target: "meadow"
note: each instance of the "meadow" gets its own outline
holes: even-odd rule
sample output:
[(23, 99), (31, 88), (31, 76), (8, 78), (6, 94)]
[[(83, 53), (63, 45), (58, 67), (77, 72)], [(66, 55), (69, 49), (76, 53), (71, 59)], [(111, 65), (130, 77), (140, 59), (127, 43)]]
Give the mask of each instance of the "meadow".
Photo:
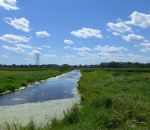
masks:
[(0, 72), (0, 93), (2, 93), (9, 90), (12, 91), (21, 87), (25, 87), (30, 83), (35, 83), (33, 82), (43, 80), (45, 79), (59, 75), (68, 71), (60, 69), (49, 69), (33, 68), (4, 68), (2, 69), (1, 67)]
[(14, 128), (18, 130), (149, 130), (150, 128), (150, 69), (81, 69), (82, 74), (82, 78), (79, 82), (78, 90), (81, 95), (81, 101), (80, 105), (74, 105), (72, 109), (66, 113), (64, 113), (64, 117), (62, 120), (54, 119), (46, 124), (48, 125), (42, 127), (36, 128), (32, 120), (26, 127), (19, 126), (14, 124), (12, 125), (7, 125), (7, 129), (10, 130)]

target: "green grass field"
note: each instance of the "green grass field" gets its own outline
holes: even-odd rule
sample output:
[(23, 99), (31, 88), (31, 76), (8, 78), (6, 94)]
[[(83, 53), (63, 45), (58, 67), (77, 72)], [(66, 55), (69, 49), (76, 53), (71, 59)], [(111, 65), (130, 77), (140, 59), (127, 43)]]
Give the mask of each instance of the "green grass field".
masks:
[(8, 68), (6, 69), (0, 69), (0, 93), (4, 92), (8, 90), (12, 90), (12, 91), (21, 87), (22, 86), (26, 86), (30, 83), (35, 83), (33, 82), (38, 81), (46, 79), (63, 73), (66, 72), (66, 71), (58, 69), (33, 69), (29, 68), (23, 69), (12, 68)]
[[(19, 129), (22, 130), (150, 130), (150, 70), (146, 69), (87, 69), (82, 69), (81, 71), (83, 75), (79, 83), (79, 91), (81, 95), (81, 102), (80, 106), (75, 105), (71, 110), (66, 113), (64, 119), (62, 120), (53, 119), (51, 124), (49, 123), (44, 127), (40, 128), (36, 128), (33, 122), (31, 121), (28, 126), (24, 127), (19, 127)], [(19, 126), (14, 126), (15, 129)], [(7, 128), (10, 129), (10, 126)]]

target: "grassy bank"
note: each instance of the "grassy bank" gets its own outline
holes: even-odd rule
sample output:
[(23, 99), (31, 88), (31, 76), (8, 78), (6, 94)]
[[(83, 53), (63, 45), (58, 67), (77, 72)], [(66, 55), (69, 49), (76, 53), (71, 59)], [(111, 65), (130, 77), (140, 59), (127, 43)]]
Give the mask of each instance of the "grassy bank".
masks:
[(31, 69), (25, 68), (26, 69), (12, 68), (6, 68), (4, 69), (0, 69), (0, 93), (4, 92), (8, 90), (12, 90), (12, 91), (16, 89), (17, 89), (22, 86), (26, 86), (30, 83), (34, 83), (33, 82), (42, 80), (52, 77), (56, 76), (65, 72), (66, 72), (66, 70), (56, 69), (33, 69), (35, 68)]
[[(69, 111), (65, 115), (63, 120), (52, 119), (52, 124), (48, 123), (46, 126), (39, 128), (35, 128), (34, 123), (31, 121), (27, 127), (20, 127), (19, 130), (112, 130), (150, 130), (150, 70), (144, 69), (146, 70), (118, 69), (104, 69), (106, 70), (98, 69), (82, 69), (82, 74), (83, 76), (79, 83), (79, 91), (82, 95), (81, 96), (81, 106), (75, 106)], [(10, 125), (8, 128), (9, 129)]]

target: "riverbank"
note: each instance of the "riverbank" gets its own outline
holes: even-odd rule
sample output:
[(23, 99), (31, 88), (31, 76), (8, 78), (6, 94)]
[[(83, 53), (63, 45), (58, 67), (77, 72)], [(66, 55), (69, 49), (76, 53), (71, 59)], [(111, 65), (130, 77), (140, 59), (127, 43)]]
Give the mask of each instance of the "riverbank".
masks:
[(44, 126), (35, 127), (33, 122), (24, 127), (20, 127), (17, 125), (18, 130), (77, 130), (123, 130), (148, 130), (150, 125), (150, 110), (149, 112), (150, 104), (150, 69), (142, 69), (138, 70), (134, 69), (135, 70), (129, 69), (81, 69), (82, 77), (79, 83), (78, 89), (81, 95), (81, 101), (80, 106), (76, 106), (65, 114), (64, 118), (60, 120), (58, 119), (54, 119), (50, 121)]
[(27, 87), (27, 85), (31, 83), (35, 83), (37, 81), (45, 80), (45, 79), (57, 76), (58, 75), (62, 74), (69, 71), (70, 70), (53, 69), (39, 69), (41, 68), (35, 69), (36, 68), (30, 69), (18, 69), (20, 68), (14, 69), (12, 68), (11, 70), (10, 67), (7, 71), (7, 69), (2, 70), (1, 68), (0, 73), (0, 92), (1, 94), (5, 94), (11, 91), (14, 91), (22, 87)]
[(73, 92), (75, 96), (74, 98), (61, 99), (53, 100), (45, 101), (47, 102), (29, 103), (20, 105), (6, 106), (1, 106), (0, 109), (0, 130), (3, 130), (7, 128), (7, 126), (6, 122), (8, 122), (10, 127), (13, 123), (16, 124), (21, 124), (22, 127), (27, 126), (30, 121), (30, 119), (33, 120), (36, 127), (40, 127), (44, 126), (54, 118), (61, 119), (64, 117), (64, 111), (66, 114), (68, 110), (71, 109), (74, 104), (78, 104), (80, 101), (80, 95), (79, 97), (76, 87)]
[[(49, 82), (50, 84), (46, 84), (50, 87), (48, 88), (57, 87), (59, 84), (60, 92), (61, 95), (61, 87), (65, 87), (65, 86), (58, 83), (60, 79), (61, 83), (64, 79), (64, 82), (69, 83), (68, 85), (73, 85), (72, 87), (70, 86), (68, 87), (73, 89), (69, 92), (75, 96), (72, 98), (66, 98), (62, 99), (50, 100), (41, 102), (27, 103), (18, 105), (14, 105), (6, 106), (8, 105), (0, 106), (0, 130), (8, 129), (7, 128), (7, 126), (12, 127), (10, 126), (14, 127), (11, 129), (15, 129), (14, 124), (18, 127), (20, 126), (19, 123), (23, 127), (27, 126), (30, 122), (30, 118), (31, 119), (34, 121), (34, 125), (37, 127), (45, 126), (46, 124), (55, 118), (60, 119), (61, 119), (64, 117), (64, 113), (65, 113), (72, 108), (74, 104), (79, 104), (80, 100), (80, 95), (78, 94), (77, 85), (78, 80), (79, 82), (80, 76), (81, 76), (79, 70), (77, 74), (75, 71), (70, 71), (72, 72), (64, 73), (64, 74), (41, 81), (41, 84), (47, 83)], [(53, 84), (56, 80), (56, 86), (51, 86), (51, 83)], [(17, 97), (19, 98), (15, 98), (15, 100), (21, 100), (19, 99), (23, 97)], [(35, 89), (37, 89), (37, 87), (34, 87), (34, 85), (30, 87), (32, 87)], [(4, 100), (3, 96), (2, 98), (2, 102)], [(14, 100), (12, 97), (11, 100)], [(30, 93), (31, 94), (32, 94), (31, 90)], [(40, 83), (37, 84), (40, 85)], [(27, 94), (26, 91), (25, 94)], [(8, 122), (9, 124), (9, 125), (7, 124)], [(43, 85), (41, 88), (42, 89)], [(32, 97), (35, 98), (37, 97)]]
[[(150, 69), (143, 69), (138, 70), (134, 69), (135, 70), (129, 69), (82, 69), (82, 77), (79, 83), (79, 91), (81, 94), (81, 104), (80, 102), (81, 107), (79, 112), (70, 110), (72, 111), (66, 115), (64, 119), (53, 122), (51, 126), (45, 126), (43, 130), (102, 130), (146, 130), (150, 129), (150, 89)], [(34, 130), (42, 130), (42, 127), (40, 127)]]

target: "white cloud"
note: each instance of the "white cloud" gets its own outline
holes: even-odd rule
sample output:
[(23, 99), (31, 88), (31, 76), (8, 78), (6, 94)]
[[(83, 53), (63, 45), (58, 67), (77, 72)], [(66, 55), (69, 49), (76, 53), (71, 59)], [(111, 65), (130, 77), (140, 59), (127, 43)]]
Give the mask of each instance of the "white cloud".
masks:
[(107, 24), (107, 25), (109, 29), (110, 30), (114, 32), (123, 33), (127, 32), (131, 32), (133, 30), (131, 29), (133, 28), (129, 27), (122, 22), (114, 23), (110, 22), (108, 23)]
[(150, 14), (140, 13), (136, 11), (134, 11), (130, 16), (131, 20), (129, 21), (124, 22), (127, 24), (130, 24), (138, 26), (144, 28), (150, 27)]
[(17, 44), (14, 46), (3, 45), (2, 48), (16, 53), (21, 53), (25, 52), (25, 49), (30, 49), (34, 48), (30, 45), (18, 44)]
[(27, 54), (32, 56), (36, 54), (41, 54), (41, 52), (39, 50), (35, 49), (32, 50), (32, 51)]
[(140, 43), (140, 51), (145, 52), (150, 52), (150, 43)]
[(82, 47), (78, 48), (71, 48), (75, 51), (77, 51), (77, 54), (81, 56), (83, 56), (88, 55), (91, 50), (92, 52), (92, 49), (87, 47)]
[(52, 47), (48, 45), (44, 45), (41, 47), (49, 49)]
[(23, 48), (19, 47), (15, 47), (4, 45), (3, 44), (2, 48), (16, 53), (23, 53), (25, 50)]
[[(130, 16), (131, 19), (127, 21), (123, 21), (119, 20), (117, 23), (113, 23), (111, 22), (107, 23), (108, 31), (111, 31), (113, 35), (118, 36), (122, 33), (124, 33), (128, 32), (133, 33), (132, 28), (130, 26), (132, 25), (137, 26), (142, 28), (146, 28), (150, 27), (150, 14), (141, 13), (136, 11), (134, 11)], [(142, 37), (139, 38), (135, 37), (136, 36), (132, 34), (131, 36), (134, 40), (134, 37), (136, 42), (137, 42), (136, 39), (141, 40)], [(124, 37), (123, 35), (123, 39), (126, 39), (125, 35)]]
[(101, 54), (100, 52), (99, 57), (102, 63), (103, 62), (108, 62), (112, 61), (121, 62), (139, 62), (146, 63), (150, 62), (150, 58), (148, 57), (147, 57), (140, 55), (130, 53), (128, 54), (107, 54), (103, 53)]
[(73, 49), (69, 46), (65, 46), (64, 49)]
[(116, 36), (120, 36), (121, 34), (116, 32), (112, 32), (113, 35)]
[(21, 36), (10, 34), (4, 34), (4, 35), (0, 37), (0, 40), (10, 43), (20, 43), (29, 42), (30, 38), (24, 37), (26, 36)]
[(36, 32), (36, 36), (39, 38), (43, 38), (51, 36), (50, 35), (48, 32), (44, 31), (38, 31), (40, 32)]
[(33, 47), (31, 45), (19, 44), (14, 45), (19, 48), (28, 49), (32, 49)]
[(80, 52), (86, 52), (91, 51), (91, 49), (87, 47), (82, 47), (78, 48), (73, 48), (73, 50)]
[(41, 52), (38, 50), (32, 50), (32, 53), (34, 53), (32, 54), (39, 53)]
[(124, 47), (117, 47), (105, 45), (106, 46), (104, 46), (99, 45), (94, 48), (94, 49), (98, 51), (100, 51), (101, 54), (106, 54), (104, 55), (109, 54), (117, 54), (123, 52), (121, 51), (125, 51), (128, 49)]
[(101, 30), (89, 28), (82, 28), (82, 29), (74, 31), (71, 32), (71, 34), (77, 37), (82, 38), (93, 38), (91, 37), (99, 38), (103, 38), (102, 33), (101, 35)]
[(16, 5), (17, 1), (15, 0), (0, 0), (0, 7), (2, 7), (6, 9), (7, 10), (15, 10), (19, 9)]
[(74, 44), (75, 43), (71, 40), (66, 40), (68, 39), (64, 40), (64, 43), (68, 45)]
[(97, 45), (97, 47), (96, 45), (94, 49), (93, 47), (92, 49), (87, 47), (83, 47), (75, 48), (77, 47), (71, 48), (71, 47), (68, 49), (72, 49), (77, 52), (78, 55), (83, 58), (86, 57), (87, 60), (87, 56), (89, 60), (91, 57), (91, 60), (103, 55), (104, 56), (108, 58), (109, 57), (119, 57), (119, 55), (123, 53), (123, 52), (128, 50), (127, 48), (123, 47), (119, 47), (104, 45), (106, 46)]
[(17, 18), (19, 19), (15, 18), (6, 18), (4, 19), (6, 22), (7, 23), (15, 28), (19, 30), (21, 30), (25, 32), (29, 32), (30, 31), (29, 22), (26, 18)]
[(128, 42), (132, 42), (137, 43), (144, 42), (145, 40), (143, 36), (134, 34), (129, 34), (127, 35), (123, 35), (122, 38), (123, 39)]
[[(88, 53), (84, 53), (82, 56), (81, 54), (77, 55), (75, 59), (71, 58), (70, 59), (68, 62), (72, 64), (87, 64), (85, 65), (90, 64), (88, 65), (94, 64), (98, 64), (102, 62), (109, 62), (113, 61), (120, 62), (141, 62), (146, 63), (150, 62), (150, 57), (147, 57), (143, 55), (140, 55), (129, 53), (128, 54), (123, 52), (121, 53), (108, 53), (94, 52), (90, 53), (92, 52)], [(67, 58), (66, 57), (64, 58), (65, 62), (67, 62)]]

